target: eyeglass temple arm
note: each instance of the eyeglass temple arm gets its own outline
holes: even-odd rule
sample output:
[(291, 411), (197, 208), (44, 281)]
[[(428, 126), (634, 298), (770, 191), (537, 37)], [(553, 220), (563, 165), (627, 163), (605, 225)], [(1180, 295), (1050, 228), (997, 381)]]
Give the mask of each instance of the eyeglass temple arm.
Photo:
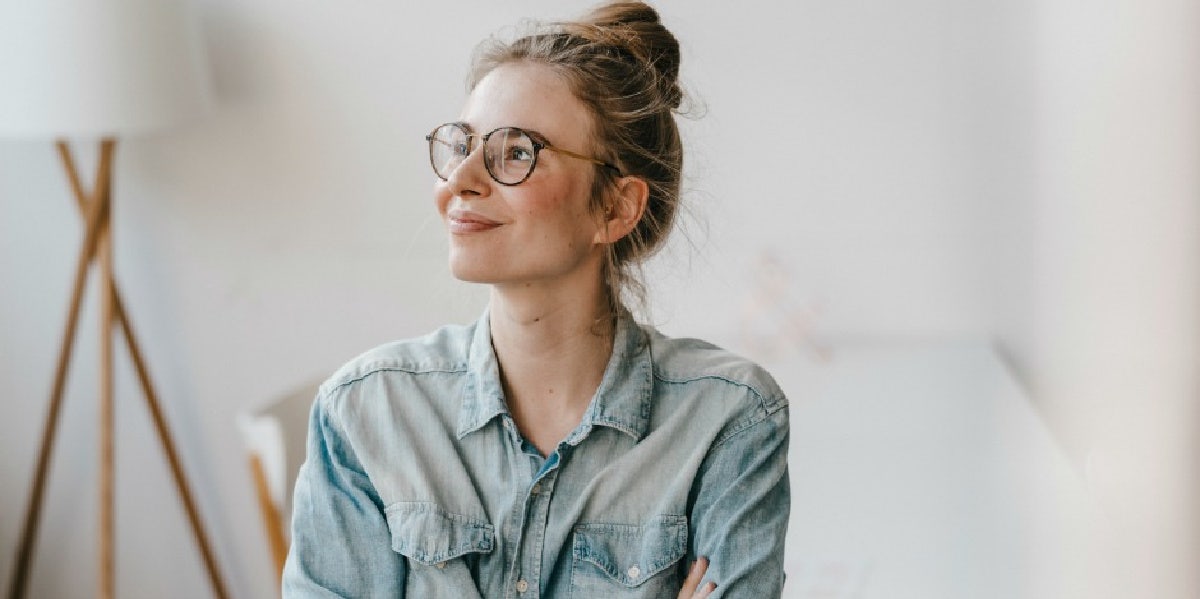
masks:
[(592, 163), (609, 168), (620, 174), (620, 169), (609, 163), (596, 159), (592, 157), (579, 154), (544, 143), (540, 144), (545, 148), (574, 158), (585, 160)]

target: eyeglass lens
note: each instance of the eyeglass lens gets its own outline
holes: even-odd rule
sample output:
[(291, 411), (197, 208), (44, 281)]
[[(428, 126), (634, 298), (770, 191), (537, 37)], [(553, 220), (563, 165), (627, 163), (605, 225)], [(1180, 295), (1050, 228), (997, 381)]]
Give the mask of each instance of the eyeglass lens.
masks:
[[(532, 139), (522, 130), (514, 128), (501, 128), (490, 133), (483, 138), (484, 164), (490, 175), (499, 183), (511, 185), (524, 181), (532, 171), (536, 161), (536, 148)], [(473, 136), (460, 126), (448, 124), (437, 128), (429, 138), (431, 163), (438, 177), (444, 180), (468, 157), (472, 150)]]

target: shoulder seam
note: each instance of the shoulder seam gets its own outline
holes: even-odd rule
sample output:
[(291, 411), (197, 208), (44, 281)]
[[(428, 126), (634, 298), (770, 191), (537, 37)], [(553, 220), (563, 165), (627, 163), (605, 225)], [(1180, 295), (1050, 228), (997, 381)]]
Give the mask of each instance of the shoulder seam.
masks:
[(718, 380), (747, 389), (757, 398), (759, 405), (768, 417), (787, 405), (786, 396), (781, 394), (768, 397), (753, 385), (716, 374), (709, 374), (683, 378), (672, 378), (664, 376), (659, 370), (655, 369), (653, 375), (658, 381), (675, 384), (682, 384), (704, 380)]
[(430, 367), (424, 368), (415, 368), (402, 365), (378, 365), (369, 367), (364, 371), (356, 372), (337, 379), (331, 379), (321, 386), (321, 395), (326, 395), (339, 388), (347, 386), (381, 372), (400, 372), (417, 375), (424, 374), (446, 373), (451, 374), (467, 372), (466, 365), (457, 365), (453, 368)]
[(733, 438), (746, 431), (771, 419), (772, 416), (780, 410), (776, 410), (762, 414), (762, 417), (752, 417), (744, 419), (736, 423), (731, 430), (715, 439), (711, 445), (711, 449), (716, 449)]

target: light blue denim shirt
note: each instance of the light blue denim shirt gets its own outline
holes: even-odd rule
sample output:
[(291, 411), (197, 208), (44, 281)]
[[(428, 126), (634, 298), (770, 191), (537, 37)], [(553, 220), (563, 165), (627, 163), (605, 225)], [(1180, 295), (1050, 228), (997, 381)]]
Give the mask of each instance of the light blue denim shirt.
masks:
[(301, 468), (294, 495), (293, 540), (283, 579), (284, 597), (514, 598), (676, 598), (690, 562), (702, 555), (711, 559), (706, 579), (718, 584), (714, 597), (778, 598), (783, 581), (783, 550), (790, 500), (786, 458), (789, 435), (787, 400), (770, 375), (756, 365), (712, 345), (692, 339), (671, 339), (623, 314), (617, 326), (612, 355), (600, 385), (579, 425), (545, 458), (523, 439), (505, 404), (486, 313), (474, 326), (447, 326), (425, 337), (383, 345), (351, 361), (322, 385), (312, 411), (306, 461)]

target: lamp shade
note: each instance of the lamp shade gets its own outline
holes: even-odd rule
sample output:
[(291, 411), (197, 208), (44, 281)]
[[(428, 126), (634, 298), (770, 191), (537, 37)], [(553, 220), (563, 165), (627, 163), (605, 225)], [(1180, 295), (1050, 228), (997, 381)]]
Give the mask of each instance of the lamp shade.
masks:
[(204, 112), (210, 101), (206, 64), (190, 6), (181, 0), (0, 0), (0, 137), (40, 137), (134, 135), (173, 125)]

